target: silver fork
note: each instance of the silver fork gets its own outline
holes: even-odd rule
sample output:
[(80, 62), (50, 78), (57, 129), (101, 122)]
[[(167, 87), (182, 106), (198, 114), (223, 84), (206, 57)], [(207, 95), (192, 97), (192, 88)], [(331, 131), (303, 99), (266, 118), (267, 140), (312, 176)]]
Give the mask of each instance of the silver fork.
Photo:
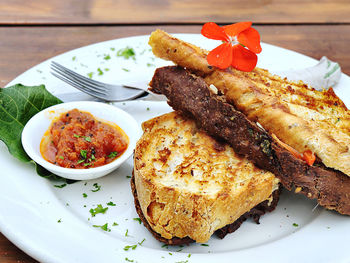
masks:
[(144, 90), (134, 87), (119, 85), (114, 85), (101, 82), (85, 77), (61, 65), (56, 62), (52, 61), (51, 64), (51, 74), (79, 90), (92, 96), (106, 101), (113, 101), (117, 102), (131, 100), (143, 97), (150, 94)]

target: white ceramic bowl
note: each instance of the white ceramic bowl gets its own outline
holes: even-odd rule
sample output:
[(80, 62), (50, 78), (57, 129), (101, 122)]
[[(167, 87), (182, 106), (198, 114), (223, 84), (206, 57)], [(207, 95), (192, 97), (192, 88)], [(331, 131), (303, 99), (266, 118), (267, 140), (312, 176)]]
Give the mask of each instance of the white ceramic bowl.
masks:
[[(29, 120), (25, 126), (22, 133), (22, 144), (24, 149), (31, 159), (48, 170), (55, 174), (65, 178), (77, 180), (87, 180), (101, 177), (111, 172), (117, 168), (131, 156), (136, 145), (136, 142), (140, 135), (140, 128), (135, 120), (131, 115), (120, 109), (114, 106), (99, 102), (83, 101), (58, 104), (48, 108), (38, 113)], [(129, 138), (129, 142), (128, 147), (124, 153), (115, 160), (108, 164), (98, 167), (86, 169), (82, 169), (66, 168), (55, 165), (45, 160), (40, 153), (40, 143), (44, 134), (48, 129), (54, 118), (74, 108), (91, 113), (96, 118), (112, 122), (116, 124), (126, 133)]]

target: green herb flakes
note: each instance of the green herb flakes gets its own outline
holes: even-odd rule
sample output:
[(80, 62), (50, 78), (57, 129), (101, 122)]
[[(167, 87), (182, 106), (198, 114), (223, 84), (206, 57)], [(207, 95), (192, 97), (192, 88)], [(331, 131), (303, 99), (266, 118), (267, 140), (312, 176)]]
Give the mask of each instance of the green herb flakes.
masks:
[(84, 159), (88, 158), (87, 157), (87, 150), (81, 150), (80, 153), (81, 157)]
[(112, 152), (106, 157), (111, 158), (115, 158), (118, 154), (119, 153), (115, 151), (113, 152)]
[(113, 222), (112, 226), (118, 226), (119, 224), (115, 222)]
[(127, 59), (131, 58), (135, 60), (135, 52), (133, 48), (127, 47), (122, 49), (121, 49), (117, 51), (117, 56), (120, 57), (125, 57), (123, 58)]
[(104, 56), (104, 60), (110, 60), (111, 58), (112, 57), (108, 54)]
[(94, 73), (93, 72), (89, 72), (88, 74), (87, 72), (87, 76), (91, 79), (92, 79)]
[(155, 65), (151, 63), (147, 63), (147, 67), (154, 67)]
[(201, 246), (205, 246), (208, 247), (210, 245), (206, 244), (201, 244)]
[(56, 222), (59, 223), (63, 222), (62, 221), (62, 219), (60, 219)]
[(92, 209), (89, 210), (89, 211), (93, 218), (94, 216), (95, 218), (96, 214), (102, 213), (100, 214), (105, 214), (108, 209), (108, 207), (105, 207), (105, 208), (100, 204), (98, 204), (96, 208)]
[(76, 60), (76, 56), (73, 56), (72, 59), (72, 61), (75, 61)]
[(125, 233), (125, 237), (129, 236), (128, 235), (128, 228)]
[(126, 257), (125, 256), (125, 261), (130, 262), (134, 262), (134, 260), (129, 259)]
[(98, 183), (94, 183), (93, 186), (95, 189), (91, 190), (92, 192), (96, 192), (100, 190), (101, 188), (100, 184), (99, 186)]
[(62, 188), (68, 185), (65, 183), (64, 184), (58, 185), (54, 185), (54, 187), (58, 188)]
[(128, 245), (124, 247), (124, 250), (127, 251), (131, 248), (133, 250), (135, 250), (137, 248), (137, 244), (133, 245)]
[(129, 175), (127, 175), (127, 176), (125, 177), (129, 179), (133, 177)]
[(103, 230), (109, 232), (112, 230), (108, 228), (108, 223), (107, 223), (103, 225), (93, 225), (93, 227), (101, 228)]
[(102, 70), (99, 68), (96, 70), (98, 71), (98, 75), (103, 75), (104, 74)]
[(64, 157), (62, 156), (58, 156), (58, 158), (64, 160)]
[(129, 69), (123, 68), (122, 69), (123, 71), (127, 72), (131, 71)]
[(140, 242), (137, 243), (141, 246), (146, 239), (145, 238)]
[(106, 204), (109, 206), (116, 206), (116, 204), (111, 201)]
[(134, 218), (132, 219), (140, 223), (139, 224), (143, 223), (142, 222), (140, 218)]
[(87, 198), (89, 196), (85, 193), (82, 194), (84, 198)]
[(296, 223), (293, 223), (294, 228), (295, 227), (296, 227), (300, 226)]

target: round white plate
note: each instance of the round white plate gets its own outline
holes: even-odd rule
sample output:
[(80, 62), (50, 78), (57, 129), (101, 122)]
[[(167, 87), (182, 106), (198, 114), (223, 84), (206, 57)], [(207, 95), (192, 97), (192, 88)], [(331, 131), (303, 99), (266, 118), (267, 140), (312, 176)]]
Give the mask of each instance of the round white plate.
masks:
[[(247, 220), (237, 231), (221, 240), (213, 236), (206, 245), (194, 244), (183, 247), (167, 247), (155, 240), (145, 227), (138, 222), (129, 183), (132, 169), (132, 162), (131, 158), (118, 169), (106, 177), (89, 181), (82, 181), (60, 188), (55, 187), (55, 183), (40, 177), (36, 174), (33, 165), (21, 163), (9, 154), (5, 145), (0, 143), (1, 174), (0, 179), (1, 190), (0, 199), (0, 230), (16, 245), (34, 258), (42, 262), (129, 262), (209, 262), (348, 262), (350, 257), (345, 249), (350, 242), (350, 222), (349, 218), (316, 206), (316, 202), (303, 197), (284, 191), (276, 210), (262, 217), (259, 225)], [(90, 75), (95, 79), (112, 83), (126, 83), (139, 82), (144, 85), (149, 82), (156, 67), (171, 64), (153, 57), (148, 44), (148, 36), (139, 36), (104, 42), (80, 48), (58, 56), (52, 59), (83, 74)], [(80, 100), (92, 100), (92, 98), (80, 92), (51, 76), (49, 68), (50, 59), (30, 69), (11, 82), (8, 86), (18, 83), (28, 85), (45, 84), (48, 90), (65, 101)], [(258, 66), (274, 71), (302, 68), (314, 65), (317, 61), (303, 55), (263, 43), (263, 51), (259, 56)], [(142, 121), (172, 110), (164, 101), (132, 101), (115, 104), (134, 116), (140, 125)], [(217, 46), (218, 42), (206, 39), (200, 35), (190, 34), (177, 34), (178, 37), (207, 49)], [(335, 92), (350, 106), (350, 78), (343, 74)], [(126, 47), (131, 47), (136, 51), (135, 59), (116, 56), (117, 51)], [(88, 210), (95, 208), (99, 204), (108, 208), (105, 214), (98, 214), (93, 218)], [(109, 232), (93, 226), (108, 223)], [(138, 245), (135, 249), (124, 250), (126, 246)], [(100, 190), (95, 192), (96, 186), (101, 186)], [(114, 206), (107, 206), (108, 202), (113, 202)]]

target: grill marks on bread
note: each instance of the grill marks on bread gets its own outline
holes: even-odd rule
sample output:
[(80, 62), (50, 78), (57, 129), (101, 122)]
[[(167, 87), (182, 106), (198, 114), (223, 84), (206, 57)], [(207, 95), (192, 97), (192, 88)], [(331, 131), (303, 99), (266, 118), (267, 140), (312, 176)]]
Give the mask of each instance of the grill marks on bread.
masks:
[(210, 134), (215, 137), (223, 139), (229, 143), (237, 153), (243, 155), (249, 159), (259, 167), (274, 173), (281, 181), (284, 186), (290, 190), (294, 187), (298, 188), (298, 192), (303, 194), (310, 198), (318, 200), (319, 204), (329, 209), (334, 209), (340, 213), (350, 215), (350, 178), (344, 173), (327, 168), (320, 161), (313, 166), (308, 166), (304, 161), (297, 159), (289, 152), (272, 139), (265, 131), (252, 122), (244, 115), (238, 111), (221, 96), (216, 95), (210, 92), (208, 86), (203, 79), (179, 67), (166, 67), (157, 69), (151, 82), (151, 90), (157, 93), (163, 94), (167, 96), (169, 105), (175, 109), (191, 116)]

